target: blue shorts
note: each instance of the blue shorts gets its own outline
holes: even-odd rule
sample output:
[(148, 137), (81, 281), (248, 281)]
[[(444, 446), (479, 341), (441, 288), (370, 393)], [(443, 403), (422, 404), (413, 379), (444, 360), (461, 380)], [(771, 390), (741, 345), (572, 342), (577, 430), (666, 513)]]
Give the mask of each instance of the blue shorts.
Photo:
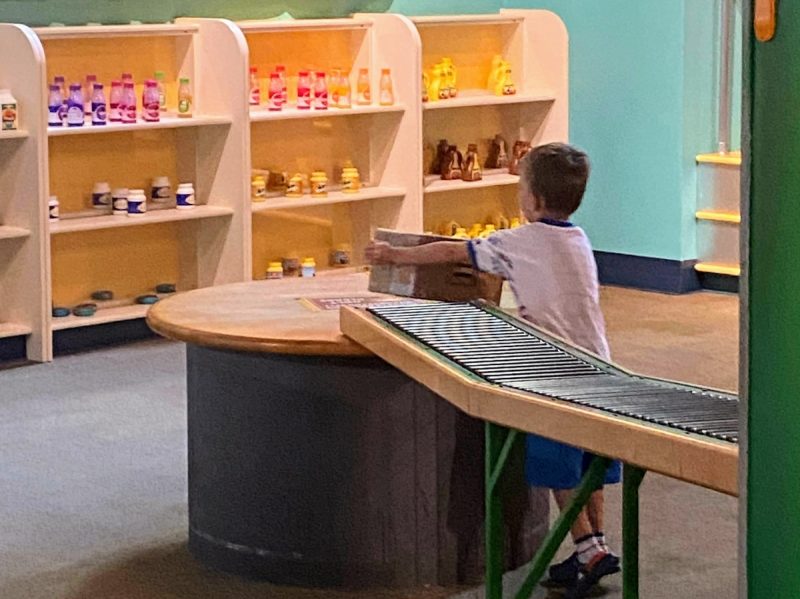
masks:
[[(526, 478), (528, 485), (560, 490), (572, 489), (578, 486), (591, 461), (594, 456), (580, 449), (541, 437), (537, 435), (528, 434), (526, 438), (526, 455), (525, 464)], [(605, 484), (615, 484), (621, 481), (621, 462), (614, 460), (606, 473)]]

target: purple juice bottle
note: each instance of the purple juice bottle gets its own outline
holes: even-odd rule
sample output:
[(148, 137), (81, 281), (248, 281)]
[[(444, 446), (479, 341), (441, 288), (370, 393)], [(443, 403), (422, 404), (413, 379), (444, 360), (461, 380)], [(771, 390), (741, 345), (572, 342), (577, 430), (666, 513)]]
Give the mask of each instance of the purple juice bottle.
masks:
[(106, 102), (102, 83), (94, 83), (91, 99), (91, 110), (92, 126), (101, 126), (106, 124), (107, 118)]
[(109, 98), (109, 109), (108, 120), (112, 122), (119, 122), (122, 120), (122, 116), (120, 106), (123, 90), (121, 81), (117, 80), (113, 80), (111, 83), (111, 88)]
[(59, 84), (52, 84), (49, 86), (48, 107), (48, 126), (54, 126), (58, 127), (63, 126), (65, 113), (63, 101)]
[(69, 127), (76, 127), (84, 125), (84, 102), (83, 98), (82, 87), (80, 83), (74, 83), (70, 85), (70, 92), (67, 104), (67, 111), (66, 122)]

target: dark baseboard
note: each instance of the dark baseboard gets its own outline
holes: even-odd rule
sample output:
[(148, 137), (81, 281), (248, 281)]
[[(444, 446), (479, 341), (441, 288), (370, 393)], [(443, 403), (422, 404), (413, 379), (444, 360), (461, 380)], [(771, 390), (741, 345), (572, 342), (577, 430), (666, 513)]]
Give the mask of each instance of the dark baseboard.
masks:
[(157, 336), (147, 325), (144, 318), (55, 331), (53, 337), (53, 347), (55, 355), (60, 355), (93, 349), (100, 347), (142, 340)]
[(26, 335), (9, 337), (0, 339), (0, 363), (5, 365), (25, 360), (27, 352), (26, 347)]
[(712, 273), (700, 273), (700, 283), (703, 289), (731, 293), (739, 293), (739, 277)]
[(594, 251), (595, 257), (597, 263), (600, 282), (605, 285), (614, 285), (675, 294), (692, 292), (701, 289), (700, 281), (694, 268), (696, 260), (689, 260), (681, 261), (630, 255), (598, 251)]

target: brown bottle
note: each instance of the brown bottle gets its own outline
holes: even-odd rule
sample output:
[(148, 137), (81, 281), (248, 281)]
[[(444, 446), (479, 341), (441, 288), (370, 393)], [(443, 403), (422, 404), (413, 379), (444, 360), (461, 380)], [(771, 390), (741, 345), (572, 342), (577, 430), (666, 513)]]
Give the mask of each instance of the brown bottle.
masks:
[(441, 167), (441, 178), (445, 180), (453, 180), (461, 178), (463, 159), (462, 155), (455, 145), (449, 145)]
[(488, 169), (504, 168), (508, 168), (509, 164), (505, 141), (500, 134), (497, 134), (491, 142), (491, 145), (487, 159), (484, 166)]
[(442, 175), (442, 166), (444, 163), (449, 147), (449, 145), (446, 139), (440, 139), (436, 149), (436, 153), (430, 169), (431, 174)]
[(529, 142), (519, 140), (515, 142), (509, 168), (510, 174), (516, 175), (520, 175), (520, 163), (526, 154), (531, 150), (531, 146)]
[(462, 179), (465, 181), (477, 181), (482, 179), (482, 174), (477, 149), (477, 144), (469, 144), (468, 149), (463, 161), (462, 172)]

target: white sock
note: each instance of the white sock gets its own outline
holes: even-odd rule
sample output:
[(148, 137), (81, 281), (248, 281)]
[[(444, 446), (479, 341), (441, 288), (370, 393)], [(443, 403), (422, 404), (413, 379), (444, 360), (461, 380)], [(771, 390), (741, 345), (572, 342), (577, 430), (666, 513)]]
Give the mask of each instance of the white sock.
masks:
[(599, 554), (606, 553), (594, 535), (588, 535), (577, 540), (576, 545), (576, 552), (580, 563), (584, 565), (589, 563)]

